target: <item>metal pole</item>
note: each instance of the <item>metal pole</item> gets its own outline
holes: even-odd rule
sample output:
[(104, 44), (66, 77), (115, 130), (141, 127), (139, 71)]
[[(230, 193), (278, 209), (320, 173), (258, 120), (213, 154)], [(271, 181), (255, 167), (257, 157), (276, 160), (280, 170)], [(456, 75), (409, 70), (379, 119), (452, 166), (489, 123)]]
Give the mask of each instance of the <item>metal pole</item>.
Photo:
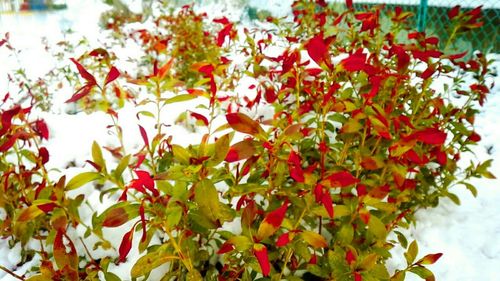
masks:
[(417, 25), (418, 31), (421, 32), (425, 31), (426, 24), (427, 18), (428, 1), (426, 0), (420, 0), (420, 4), (418, 14), (418, 21)]

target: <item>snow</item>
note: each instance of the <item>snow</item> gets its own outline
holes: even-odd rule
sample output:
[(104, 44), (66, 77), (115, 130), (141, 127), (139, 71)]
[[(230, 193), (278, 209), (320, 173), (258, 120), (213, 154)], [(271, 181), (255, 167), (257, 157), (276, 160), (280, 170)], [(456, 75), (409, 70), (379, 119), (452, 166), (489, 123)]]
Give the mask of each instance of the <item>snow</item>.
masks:
[[(474, 182), (480, 193), (476, 199), (464, 187), (457, 187), (454, 191), (460, 198), (462, 205), (458, 206), (446, 199), (441, 200), (440, 205), (435, 209), (420, 210), (417, 214), (418, 223), (405, 232), (418, 241), (420, 254), (443, 252), (443, 257), (434, 265), (430, 266), (437, 279), (446, 281), (491, 280), (498, 279), (498, 266), (500, 262), (500, 204), (499, 180), (477, 180)], [(19, 65), (29, 65), (28, 75), (33, 78), (42, 75), (53, 66), (53, 62), (40, 44), (41, 36), (54, 43), (65, 37), (59, 30), (70, 28), (75, 31), (75, 36), (86, 36), (93, 47), (99, 46), (97, 24), (100, 12), (106, 8), (100, 0), (68, 1), (68, 10), (50, 12), (0, 15), (0, 36), (10, 31), (12, 45), (24, 51), (16, 57), (8, 54), (4, 49), (0, 49), (0, 92), (7, 83), (5, 73)], [(49, 113), (39, 113), (47, 122), (52, 135), (46, 145), (51, 153), (51, 158), (47, 165), (51, 170), (51, 176), (60, 176), (58, 169), (64, 171), (68, 178), (87, 169), (85, 160), (90, 158), (90, 149), (93, 141), (97, 141), (101, 146), (116, 143), (116, 137), (113, 130), (105, 127), (112, 122), (104, 113), (87, 113), (69, 114), (70, 108), (63, 102), (71, 95), (70, 91), (56, 93), (53, 107)], [(496, 124), (500, 117), (500, 78), (494, 77), (496, 85), (481, 112), (476, 119), (477, 131), (483, 138), (470, 157), (477, 160), (500, 159), (500, 150), (496, 147), (500, 134)], [(134, 151), (142, 144), (137, 125), (140, 122), (150, 133), (153, 129), (153, 123), (144, 116), (140, 121), (136, 118), (137, 109), (128, 105), (120, 111), (118, 121), (123, 130), (126, 151)], [(36, 258), (20, 267), (15, 266), (20, 262), (20, 244), (10, 248), (7, 240), (0, 239), (0, 264), (21, 275), (38, 262)], [(185, 107), (171, 107), (162, 117), (164, 122), (169, 125), (167, 134), (176, 136), (173, 143), (188, 144), (197, 139), (198, 133), (188, 132), (182, 127), (174, 124), (173, 120)], [(82, 220), (89, 221), (93, 211), (100, 213), (111, 203), (110, 198), (99, 204), (99, 194), (89, 186), (81, 188), (89, 191), (88, 199), (92, 204), (81, 209)], [(287, 15), (291, 1), (272, 1), (250, 0), (249, 5), (253, 7), (265, 7), (278, 15)], [(110, 270), (126, 281), (134, 261), (139, 254), (133, 246), (129, 261), (118, 266), (111, 264)], [(118, 248), (122, 234), (130, 228), (130, 223), (119, 228), (105, 229), (105, 237), (109, 237), (114, 249)], [(394, 269), (406, 266), (400, 248), (393, 249), (394, 258), (388, 264)], [(209, 1), (202, 9), (214, 12), (218, 10), (219, 1)], [(250, 93), (248, 87), (253, 81), (245, 80), (238, 87), (239, 91)], [(94, 258), (104, 257), (117, 251), (111, 250), (93, 252)], [(500, 162), (495, 161), (491, 169), (492, 173), (500, 176)], [(0, 281), (17, 280), (0, 270)], [(161, 267), (153, 272), (151, 277), (160, 276), (167, 268)], [(82, 236), (86, 229), (80, 225), (73, 235)], [(230, 7), (232, 17), (239, 18), (243, 14)], [(240, 222), (236, 221), (224, 226), (237, 230)], [(500, 69), (500, 56), (492, 56), (496, 59), (493, 68)], [(91, 245), (98, 240), (92, 235), (85, 242)], [(135, 0), (130, 0), (135, 10), (140, 8)], [(82, 245), (77, 243), (77, 252), (84, 253)], [(408, 273), (408, 280), (421, 280)], [(430, 5), (440, 3), (444, 1), (429, 1)], [(6, 215), (0, 208), (0, 219)], [(486, 152), (492, 145), (491, 156)], [(484, 1), (473, 1), (476, 6)], [(129, 53), (133, 56), (134, 50), (130, 48)], [(147, 105), (140, 110), (148, 110)], [(136, 234), (135, 241), (141, 236)], [(464, 1), (455, 1), (466, 5)], [(110, 158), (108, 163), (115, 161)]]

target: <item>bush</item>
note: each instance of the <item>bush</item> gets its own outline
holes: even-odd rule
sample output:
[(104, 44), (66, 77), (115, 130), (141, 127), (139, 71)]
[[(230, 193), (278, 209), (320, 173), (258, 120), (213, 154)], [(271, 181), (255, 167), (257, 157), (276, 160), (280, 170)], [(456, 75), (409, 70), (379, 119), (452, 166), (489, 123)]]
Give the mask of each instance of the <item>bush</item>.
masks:
[[(349, 7), (340, 11), (322, 1), (296, 0), (293, 5), (293, 20), (270, 18), (258, 28), (241, 28), (224, 17), (210, 21), (187, 6), (168, 16), (154, 18), (155, 30), (142, 29), (129, 33), (115, 27), (115, 40), (137, 39), (144, 53), (138, 55), (136, 69), (128, 71), (114, 67), (114, 55), (103, 49), (96, 49), (73, 61), (83, 82), (67, 101), (89, 111), (104, 110), (113, 122), (118, 144), (116, 148), (104, 147), (117, 161), (107, 161), (101, 146), (94, 141), (88, 162), (93, 168), (68, 179), (63, 175), (58, 179), (51, 178), (44, 167), (50, 153), (42, 146), (50, 134), (44, 121), (30, 119), (31, 107), (14, 106), (1, 111), (0, 158), (4, 188), (0, 203), (6, 214), (0, 233), (13, 244), (22, 242), (23, 262), (35, 256), (42, 261), (27, 280), (120, 280), (108, 267), (128, 261), (133, 246), (142, 254), (131, 267), (130, 278), (149, 277), (154, 268), (163, 268), (162, 280), (255, 280), (404, 280), (406, 273), (411, 272), (427, 280), (435, 279), (426, 266), (437, 261), (442, 253), (419, 255), (416, 241), (409, 242), (399, 230), (415, 223), (414, 214), (419, 209), (437, 206), (443, 196), (460, 203), (450, 187), (463, 185), (476, 195), (476, 188), (468, 182), (473, 177), (495, 178), (487, 171), (491, 161), (473, 163), (462, 171), (456, 163), (481, 138), (474, 130), (474, 117), (489, 91), (485, 81), (489, 63), (481, 53), (466, 62), (460, 60), (465, 54), (447, 54), (437, 48), (440, 39), (409, 30), (404, 23), (410, 15), (397, 7), (384, 18), (379, 7), (359, 13)], [(155, 132), (138, 127), (143, 144), (132, 153), (126, 151), (118, 116), (125, 103), (137, 106), (138, 115), (155, 119)], [(180, 118), (192, 120), (194, 128), (201, 136), (193, 146), (175, 143), (176, 136), (169, 136), (162, 117), (170, 108), (194, 101), (199, 102)], [(82, 220), (79, 212), (88, 198), (84, 193), (68, 196), (90, 182), (113, 204), (101, 213), (94, 212), (91, 221)], [(386, 265), (391, 249), (398, 244), (406, 249), (407, 267), (390, 272)], [(459, 30), (476, 26), (478, 11), (462, 13), (455, 9), (450, 14)], [(443, 91), (435, 90), (432, 82), (441, 77), (453, 77), (454, 83)], [(104, 232), (111, 228), (121, 231), (118, 249)], [(252, 81), (247, 92), (238, 94), (236, 85), (245, 79)], [(91, 258), (98, 249), (110, 250), (114, 253), (98, 259)], [(83, 237), (76, 236), (75, 228), (80, 225), (87, 230)], [(467, 97), (460, 106), (452, 99), (454, 94)], [(39, 240), (39, 250), (29, 246), (32, 240)], [(98, 241), (91, 247), (85, 246), (89, 237)], [(127, 88), (140, 88), (137, 95), (130, 94)], [(135, 78), (128, 73), (149, 73)], [(397, 241), (388, 238), (390, 233), (396, 234)]]

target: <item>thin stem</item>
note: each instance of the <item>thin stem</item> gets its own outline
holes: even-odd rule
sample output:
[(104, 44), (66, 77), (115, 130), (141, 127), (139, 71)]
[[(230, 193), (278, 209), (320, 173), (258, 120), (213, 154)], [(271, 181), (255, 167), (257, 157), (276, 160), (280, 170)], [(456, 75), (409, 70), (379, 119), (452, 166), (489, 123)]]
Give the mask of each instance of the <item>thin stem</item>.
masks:
[(24, 277), (18, 275), (12, 271), (3, 266), (0, 265), (0, 269), (4, 271), (10, 275), (16, 278), (16, 279), (23, 280), (23, 281), (26, 280)]

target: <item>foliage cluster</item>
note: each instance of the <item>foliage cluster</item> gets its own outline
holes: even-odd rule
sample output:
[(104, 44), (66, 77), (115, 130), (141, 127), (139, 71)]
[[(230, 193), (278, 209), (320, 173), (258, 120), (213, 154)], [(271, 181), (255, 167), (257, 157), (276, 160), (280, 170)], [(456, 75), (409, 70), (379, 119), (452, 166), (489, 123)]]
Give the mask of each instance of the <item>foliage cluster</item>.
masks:
[[(425, 267), (437, 261), (442, 253), (419, 256), (416, 240), (410, 243), (399, 230), (415, 222), (414, 215), (418, 209), (437, 206), (440, 199), (446, 197), (459, 204), (459, 199), (451, 190), (459, 184), (476, 194), (476, 188), (468, 181), (474, 177), (494, 178), (488, 171), (489, 161), (460, 169), (456, 162), (481, 138), (474, 130), (474, 117), (489, 91), (485, 78), (488, 74), (488, 62), (483, 54), (477, 54), (470, 61), (461, 61), (465, 54), (448, 54), (438, 49), (439, 38), (408, 30), (404, 22), (412, 15), (398, 8), (388, 14), (391, 24), (383, 28), (381, 6), (365, 11), (354, 11), (351, 1), (346, 1), (347, 9), (339, 12), (323, 1), (296, 0), (293, 5), (293, 19), (268, 18), (260, 27), (242, 28), (225, 18), (210, 19), (189, 7), (154, 18), (155, 28), (125, 32), (116, 25), (114, 40), (135, 39), (144, 51), (137, 56), (137, 68), (149, 74), (131, 77), (126, 70), (115, 67), (115, 55), (102, 48), (93, 50), (71, 61), (78, 71), (79, 82), (73, 81), (76, 91), (67, 101), (87, 111), (102, 111), (110, 115), (117, 138), (117, 146), (113, 148), (92, 144), (89, 170), (68, 179), (63, 175), (57, 179), (50, 178), (44, 166), (49, 160), (49, 152), (43, 145), (50, 135), (44, 120), (29, 118), (33, 106), (9, 105), (8, 97), (2, 102), (0, 136), (0, 163), (2, 188), (0, 207), (7, 213), (1, 221), (0, 235), (12, 243), (22, 242), (24, 261), (37, 256), (42, 261), (31, 277), (17, 276), (20, 280), (120, 280), (109, 268), (110, 263), (119, 264), (126, 261), (133, 246), (142, 254), (134, 263), (130, 275), (133, 280), (147, 278), (155, 268), (164, 268), (163, 280), (355, 280), (403, 280), (409, 271), (427, 280), (434, 280), (433, 273)], [(161, 117), (170, 107), (197, 100), (201, 105), (189, 110), (186, 117), (194, 120), (202, 137), (193, 145), (178, 145)], [(150, 105), (157, 111), (140, 110), (137, 115), (153, 118), (156, 123), (154, 132), (138, 127), (143, 144), (133, 152), (126, 151), (119, 121), (120, 108), (127, 103), (137, 106)], [(94, 213), (90, 222), (80, 219), (79, 209), (88, 201), (85, 194), (68, 196), (90, 183), (100, 190), (101, 197), (115, 202), (101, 213)], [(449, 13), (458, 30), (475, 28), (480, 9), (467, 16), (457, 8)], [(405, 247), (407, 267), (389, 273), (386, 263), (395, 245)], [(452, 77), (454, 83), (441, 92), (431, 87), (434, 80), (443, 76)], [(255, 81), (248, 90), (254, 94), (235, 93), (235, 87), (243, 76)], [(110, 229), (124, 230), (117, 250), (104, 234)], [(93, 252), (100, 249), (113, 250), (116, 254), (94, 260)], [(126, 87), (140, 87), (147, 96), (133, 95)], [(75, 227), (83, 225), (87, 231), (83, 237), (75, 237)], [(255, 112), (272, 107), (273, 114), (258, 116)], [(454, 94), (467, 100), (458, 107), (453, 101)], [(91, 247), (85, 242), (91, 235), (99, 241)], [(117, 161), (105, 161), (104, 153), (110, 153)], [(34, 239), (41, 245), (37, 250), (29, 247)], [(234, 53), (244, 57), (244, 62), (231, 59)], [(473, 75), (470, 86), (464, 84), (466, 75)], [(86, 250), (78, 253), (76, 243)], [(400, 42), (401, 32), (408, 37)], [(393, 232), (397, 240), (388, 239)]]

